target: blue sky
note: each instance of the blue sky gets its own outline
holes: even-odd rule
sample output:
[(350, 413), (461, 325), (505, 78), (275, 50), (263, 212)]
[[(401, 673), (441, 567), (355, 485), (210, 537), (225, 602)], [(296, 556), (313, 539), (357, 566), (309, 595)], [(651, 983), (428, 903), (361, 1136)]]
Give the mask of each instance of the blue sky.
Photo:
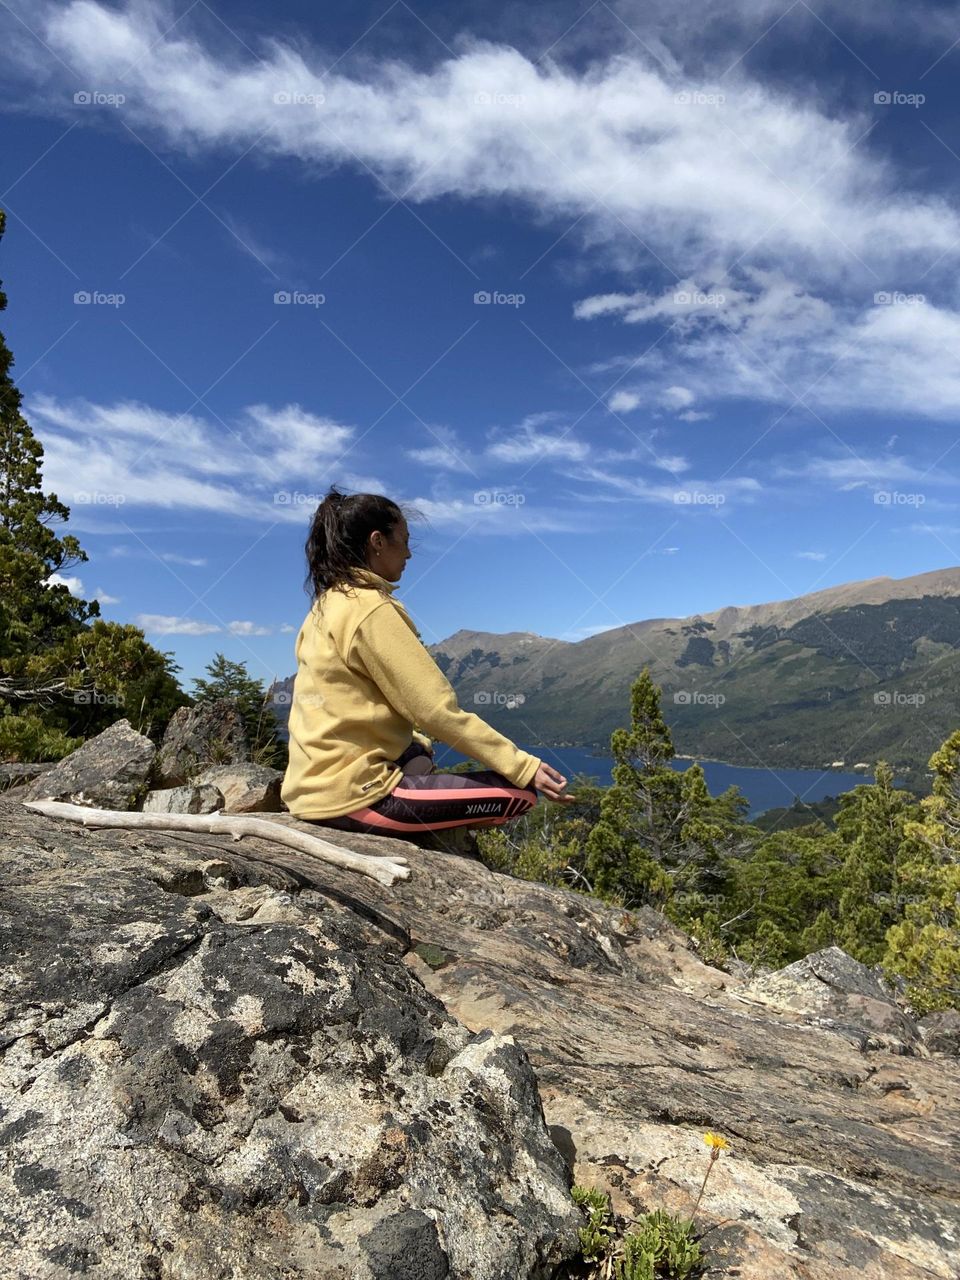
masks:
[(328, 485), (386, 493), (421, 513), (411, 524), (414, 553), (398, 589), (428, 644), (461, 629), (527, 630), (572, 640), (629, 622), (786, 598), (855, 579), (908, 575), (960, 563), (958, 419), (960, 415), (960, 160), (955, 111), (960, 19), (956, 8), (825, 2), (462, 5), (254, 3), (12, 3), (0, 10), (5, 107), (0, 117), (0, 201), (9, 214), (0, 270), (10, 302), (3, 320), (28, 418), (45, 447), (45, 485), (64, 501), (90, 561), (74, 570), (76, 590), (101, 599), (103, 616), (143, 626), (152, 644), (175, 653), (189, 682), (219, 649), (264, 680), (293, 673), (292, 639), (305, 613), (303, 542), (311, 513)]

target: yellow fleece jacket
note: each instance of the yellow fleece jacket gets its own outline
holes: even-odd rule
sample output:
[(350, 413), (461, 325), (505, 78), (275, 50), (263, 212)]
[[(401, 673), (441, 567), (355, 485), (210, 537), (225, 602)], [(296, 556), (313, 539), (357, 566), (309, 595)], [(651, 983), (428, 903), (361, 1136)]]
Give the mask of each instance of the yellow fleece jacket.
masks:
[(290, 813), (299, 818), (333, 818), (375, 803), (390, 793), (404, 775), (393, 763), (415, 739), (430, 745), (425, 732), (523, 787), (530, 785), (542, 761), (519, 748), (476, 715), (459, 708), (454, 689), (426, 649), (404, 605), (393, 597), (394, 584), (365, 568), (359, 574), (370, 586), (325, 591), (311, 608), (294, 642), (297, 664), (289, 715), (289, 759), (280, 794)]

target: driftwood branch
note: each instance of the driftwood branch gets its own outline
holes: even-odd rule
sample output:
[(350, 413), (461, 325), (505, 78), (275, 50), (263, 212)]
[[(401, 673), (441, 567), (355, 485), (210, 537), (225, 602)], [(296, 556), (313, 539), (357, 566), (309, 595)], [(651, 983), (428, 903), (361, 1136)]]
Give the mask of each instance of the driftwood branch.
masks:
[(410, 870), (405, 857), (398, 855), (377, 856), (353, 853), (329, 841), (266, 819), (242, 815), (223, 815), (220, 811), (206, 815), (148, 813), (103, 809), (49, 800), (23, 802), (25, 808), (50, 816), (80, 823), (86, 826), (160, 830), (169, 829), (230, 836), (236, 841), (247, 835), (277, 842), (340, 868), (356, 871), (387, 887), (410, 877)]

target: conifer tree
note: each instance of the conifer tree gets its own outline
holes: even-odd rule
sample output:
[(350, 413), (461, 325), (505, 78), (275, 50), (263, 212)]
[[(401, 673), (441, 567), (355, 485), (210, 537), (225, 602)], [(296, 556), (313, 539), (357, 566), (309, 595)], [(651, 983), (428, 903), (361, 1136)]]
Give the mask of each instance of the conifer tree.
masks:
[(286, 747), (278, 736), (279, 723), (268, 702), (268, 696), (261, 682), (250, 675), (245, 663), (231, 661), (218, 652), (206, 668), (209, 679), (194, 678), (194, 695), (197, 701), (209, 701), (227, 697), (234, 699), (237, 703), (252, 755), (258, 762), (279, 768), (286, 766)]
[(865, 964), (877, 964), (884, 956), (886, 932), (902, 915), (898, 882), (898, 869), (905, 824), (920, 817), (919, 808), (910, 793), (894, 787), (892, 767), (881, 759), (876, 765), (875, 783), (860, 785), (840, 797), (835, 827), (849, 849), (839, 877), (837, 945)]
[(600, 816), (586, 840), (586, 873), (595, 891), (620, 898), (626, 906), (649, 902), (662, 906), (675, 891), (687, 895), (718, 894), (725, 878), (725, 858), (742, 822), (747, 803), (734, 786), (716, 800), (708, 792), (701, 767), (695, 763), (682, 773), (669, 766), (675, 755), (671, 734), (660, 709), (661, 692), (645, 666), (631, 687), (630, 729), (617, 728), (611, 736), (611, 753), (614, 758), (613, 783), (601, 800)]
[[(70, 510), (53, 494), (44, 494), (41, 488), (42, 447), (21, 413), (22, 397), (11, 376), (14, 357), (0, 333), (0, 598), (3, 602), (5, 641), (0, 641), (4, 676), (14, 677), (23, 670), (29, 656), (62, 641), (90, 617), (100, 616), (99, 604), (76, 598), (65, 585), (45, 585), (52, 574), (62, 574), (88, 558), (73, 535), (57, 536), (50, 524), (68, 520)], [(5, 230), (5, 212), (0, 209), (0, 240)], [(7, 298), (0, 286), (0, 312), (6, 308)]]
[(907, 980), (907, 994), (920, 1012), (948, 1008), (960, 1008), (960, 733), (958, 729), (932, 755), (928, 763), (933, 772), (932, 793), (921, 801), (922, 820), (905, 824), (905, 838), (900, 860), (899, 885), (904, 907), (904, 919), (889, 930), (883, 964), (891, 976), (898, 975)]

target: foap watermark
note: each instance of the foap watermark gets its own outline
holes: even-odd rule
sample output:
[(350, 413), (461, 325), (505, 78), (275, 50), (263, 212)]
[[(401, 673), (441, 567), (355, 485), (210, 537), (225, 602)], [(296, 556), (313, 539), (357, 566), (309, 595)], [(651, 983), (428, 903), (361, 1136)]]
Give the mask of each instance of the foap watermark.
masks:
[(306, 106), (316, 109), (324, 105), (326, 100), (325, 95), (321, 92), (280, 91), (273, 94), (273, 101), (275, 105), (288, 106)]
[(127, 96), (120, 92), (106, 92), (98, 90), (82, 90), (74, 93), (73, 98), (74, 105), (89, 106), (105, 106), (118, 107), (124, 105)]
[(473, 499), (475, 505), (496, 506), (519, 506), (524, 504), (526, 500), (525, 495), (521, 492), (514, 492), (495, 489), (482, 489), (474, 492)]
[(124, 700), (120, 693), (107, 693), (94, 689), (90, 690), (82, 689), (73, 692), (70, 697), (74, 703), (80, 705), (95, 705), (124, 706)]
[(721, 493), (693, 490), (680, 490), (674, 493), (674, 503), (682, 505), (692, 505), (721, 506), (725, 501), (725, 495)]
[(926, 295), (920, 293), (907, 293), (899, 291), (877, 291), (874, 295), (874, 305), (923, 305), (927, 302)]
[(473, 298), (474, 305), (494, 305), (518, 307), (524, 305), (526, 298), (523, 293), (509, 293), (495, 290), (491, 291), (482, 290), (474, 293)]
[(474, 104), (482, 106), (494, 106), (519, 107), (525, 102), (525, 95), (517, 93), (480, 91), (474, 95)]
[(924, 706), (927, 697), (921, 693), (908, 693), (896, 690), (879, 690), (874, 693), (873, 698), (874, 704), (879, 707), (915, 707)]
[(93, 491), (79, 491), (72, 496), (75, 504), (94, 505), (117, 506), (123, 505), (127, 499), (123, 493), (112, 493), (95, 490)]
[(672, 699), (676, 705), (684, 705), (711, 706), (718, 707), (724, 705), (726, 701), (726, 696), (719, 693), (708, 693), (698, 690), (676, 690)]
[(488, 691), (482, 690), (475, 692), (473, 699), (475, 705), (489, 705), (502, 706), (508, 709), (512, 709), (525, 703), (525, 694), (518, 692), (507, 692), (496, 690)]
[(918, 507), (925, 504), (926, 496), (922, 493), (913, 493), (897, 491), (876, 491), (873, 495), (873, 501), (875, 505), (892, 506), (908, 506)]
[(297, 491), (282, 490), (274, 492), (273, 501), (275, 505), (295, 506), (306, 505), (317, 507), (323, 500), (322, 494)]
[(326, 300), (325, 294), (317, 292), (307, 292), (296, 290), (281, 290), (274, 293), (273, 300), (275, 305), (310, 306), (317, 308), (325, 304)]
[(926, 96), (922, 93), (907, 93), (895, 90), (893, 91), (878, 91), (874, 93), (873, 100), (876, 105), (907, 105), (915, 108), (925, 104)]
[(676, 290), (673, 296), (674, 304), (680, 306), (702, 306), (719, 307), (724, 305), (726, 300), (725, 295), (721, 292), (706, 292), (699, 290)]
[(680, 105), (695, 105), (718, 106), (723, 105), (726, 101), (726, 95), (721, 92), (710, 92), (699, 90), (683, 90), (675, 94), (674, 101)]
[(111, 293), (94, 290), (82, 290), (74, 293), (72, 302), (76, 305), (107, 306), (118, 307), (124, 305), (126, 301), (126, 295), (122, 293)]

